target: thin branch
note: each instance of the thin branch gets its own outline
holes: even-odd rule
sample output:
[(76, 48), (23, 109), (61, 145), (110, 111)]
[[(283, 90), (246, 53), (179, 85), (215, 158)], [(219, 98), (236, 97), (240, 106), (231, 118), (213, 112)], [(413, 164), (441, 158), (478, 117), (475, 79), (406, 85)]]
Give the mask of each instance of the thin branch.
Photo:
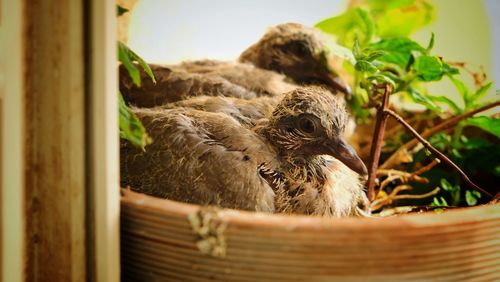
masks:
[[(500, 100), (495, 102), (491, 103), (472, 111), (465, 113), (461, 115), (452, 117), (429, 129), (423, 132), (421, 135), (422, 138), (427, 138), (441, 131), (446, 130), (451, 127), (455, 125), (462, 120), (470, 117), (476, 114), (490, 109), (500, 105)], [(393, 167), (399, 153), (404, 150), (408, 151), (420, 142), (415, 138), (401, 146), (398, 150), (391, 155), (379, 168), (386, 168)]]
[(422, 167), (416, 171), (415, 171), (411, 174), (418, 175), (419, 175), (427, 171), (428, 171), (433, 168), (433, 167), (441, 162), (440, 159), (436, 158), (437, 159), (434, 159), (428, 164)]
[(375, 126), (370, 156), (369, 170), (368, 185), (368, 197), (370, 201), (374, 200), (376, 196), (375, 191), (375, 186), (376, 176), (383, 140), (387, 120), (388, 116), (383, 112), (388, 109), (389, 105), (389, 97), (393, 88), (388, 84), (386, 83), (383, 97), (383, 101), (381, 106), (377, 108), (377, 118)]
[(416, 182), (420, 183), (425, 184), (429, 183), (428, 179), (423, 177), (421, 177), (415, 172), (411, 173), (397, 170), (379, 170), (378, 169), (377, 174), (378, 177), (383, 176), (387, 176), (387, 178), (383, 180), (376, 191), (376, 195), (378, 195), (380, 191), (381, 191), (388, 185), (394, 181), (398, 180), (402, 183), (400, 184), (405, 184), (409, 182)]
[(420, 199), (429, 197), (437, 194), (441, 189), (438, 187), (428, 193), (415, 195), (411, 194), (407, 194), (399, 195), (400, 192), (410, 190), (413, 188), (408, 185), (400, 185), (394, 188), (394, 189), (387, 197), (373, 201), (370, 208), (373, 212), (380, 209), (387, 205), (392, 204), (394, 201), (404, 199)]
[(439, 193), (440, 189), (441, 188), (437, 187), (435, 189), (427, 193), (414, 195), (410, 194), (398, 195), (393, 198), (393, 200), (410, 199), (419, 199), (426, 198), (432, 196), (433, 196)]
[(396, 113), (388, 108), (385, 112), (386, 114), (391, 116), (403, 125), (413, 134), (415, 138), (423, 144), (423, 146), (436, 155), (440, 160), (444, 162), (458, 172), (469, 186), (475, 190), (480, 192), (488, 197), (493, 198), (493, 196), (489, 193), (472, 182), (468, 177), (459, 167), (443, 154), (435, 148), (408, 124)]

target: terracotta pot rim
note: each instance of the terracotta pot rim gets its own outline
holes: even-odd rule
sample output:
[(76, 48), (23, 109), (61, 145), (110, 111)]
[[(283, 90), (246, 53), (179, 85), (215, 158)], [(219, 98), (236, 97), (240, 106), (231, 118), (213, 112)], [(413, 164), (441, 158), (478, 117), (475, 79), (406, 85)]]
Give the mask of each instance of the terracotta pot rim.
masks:
[[(374, 229), (400, 229), (405, 226), (420, 227), (428, 228), (432, 226), (460, 224), (479, 221), (483, 222), (500, 218), (500, 204), (496, 204), (448, 210), (438, 214), (434, 212), (415, 213), (383, 218), (326, 218), (318, 216), (274, 214), (236, 210), (232, 209), (217, 209), (218, 219), (233, 225), (251, 227), (264, 227), (282, 229), (303, 229), (308, 230), (320, 228), (324, 229), (349, 227), (354, 229), (361, 228), (365, 230), (370, 227)], [(206, 208), (198, 205), (190, 204), (164, 199), (157, 198), (128, 190), (122, 192), (122, 205), (143, 208), (162, 215), (182, 218)]]

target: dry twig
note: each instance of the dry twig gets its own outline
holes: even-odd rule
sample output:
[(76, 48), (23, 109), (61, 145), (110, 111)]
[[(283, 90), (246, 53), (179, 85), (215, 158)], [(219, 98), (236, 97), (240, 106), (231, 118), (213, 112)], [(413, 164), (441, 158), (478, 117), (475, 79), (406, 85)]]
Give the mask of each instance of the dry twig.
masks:
[(371, 203), (371, 210), (374, 211), (379, 210), (385, 206), (393, 203), (394, 201), (404, 199), (420, 199), (429, 197), (437, 194), (441, 189), (438, 187), (428, 193), (416, 195), (408, 194), (399, 195), (400, 192), (405, 191), (411, 190), (413, 188), (409, 185), (400, 185), (395, 187), (393, 191), (386, 197), (382, 198), (376, 200)]
[[(500, 105), (500, 100), (495, 102), (491, 103), (484, 106), (475, 110), (465, 113), (461, 115), (452, 117), (429, 129), (423, 132), (421, 135), (422, 138), (427, 138), (439, 132), (447, 129), (455, 125), (462, 120), (470, 117), (478, 113), (495, 107)], [(379, 168), (389, 168), (395, 166), (398, 154), (406, 149), (408, 151), (420, 142), (415, 138), (401, 146), (398, 150), (391, 155)]]
[(388, 109), (384, 111), (386, 114), (391, 116), (394, 118), (410, 131), (418, 141), (422, 143), (424, 146), (426, 148), (437, 156), (440, 160), (444, 162), (458, 172), (469, 186), (475, 190), (493, 199), (493, 196), (489, 193), (472, 182), (468, 177), (459, 167), (443, 154), (438, 150), (436, 149), (426, 140), (399, 116), (398, 114), (391, 110)]
[(385, 113), (389, 106), (389, 97), (393, 88), (388, 84), (386, 84), (384, 89), (383, 100), (382, 104), (377, 108), (377, 116), (373, 138), (370, 156), (369, 170), (368, 185), (368, 197), (370, 201), (374, 200), (376, 195), (375, 192), (375, 187), (376, 175), (382, 146), (385, 129), (387, 121), (387, 116)]

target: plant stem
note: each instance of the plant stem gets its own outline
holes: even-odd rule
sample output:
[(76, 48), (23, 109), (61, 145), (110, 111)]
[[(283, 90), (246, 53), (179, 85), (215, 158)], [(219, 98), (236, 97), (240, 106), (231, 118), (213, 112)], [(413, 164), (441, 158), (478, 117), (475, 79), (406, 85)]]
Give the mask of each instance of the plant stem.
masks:
[(459, 167), (443, 154), (438, 150), (436, 149), (426, 140), (414, 129), (407, 123), (405, 122), (403, 118), (393, 111), (387, 108), (384, 112), (388, 115), (392, 116), (394, 118), (411, 132), (418, 141), (423, 144), (423, 146), (436, 155), (440, 160), (444, 162), (458, 172), (469, 186), (475, 190), (493, 199), (493, 195), (492, 195), (472, 182), (468, 177)]
[[(452, 117), (429, 129), (423, 132), (421, 136), (424, 138), (427, 138), (441, 131), (443, 131), (453, 126), (462, 120), (470, 117), (480, 112), (485, 111), (500, 105), (500, 100), (495, 102), (491, 103), (484, 106), (475, 110), (456, 116)], [(405, 150), (409, 150), (419, 143), (417, 139), (415, 138), (401, 146), (398, 150), (391, 155), (380, 167), (385, 169), (388, 168), (393, 167), (396, 161), (396, 157), (401, 151)]]
[(463, 129), (465, 125), (463, 121), (462, 121), (457, 124), (454, 134), (452, 135), (451, 144), (453, 148), (458, 148), (460, 140), (461, 134), (462, 136)]
[(393, 88), (388, 84), (386, 84), (385, 87), (382, 104), (377, 108), (377, 116), (373, 138), (370, 156), (369, 170), (368, 185), (368, 197), (371, 202), (376, 198), (375, 187), (376, 175), (380, 156), (387, 119), (388, 118), (384, 111), (388, 109), (389, 103), (389, 97)]

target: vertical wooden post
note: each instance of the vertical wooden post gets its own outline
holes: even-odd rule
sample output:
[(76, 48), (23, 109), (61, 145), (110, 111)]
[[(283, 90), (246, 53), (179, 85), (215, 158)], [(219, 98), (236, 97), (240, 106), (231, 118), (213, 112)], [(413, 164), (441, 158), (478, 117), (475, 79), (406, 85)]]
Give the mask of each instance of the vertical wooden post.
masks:
[(99, 282), (118, 281), (120, 277), (119, 268), (119, 172), (118, 105), (118, 81), (116, 65), (117, 59), (117, 39), (116, 6), (114, 1), (91, 0), (87, 2), (90, 6), (87, 10), (88, 49), (88, 57), (90, 65), (90, 71), (87, 78), (89, 87), (88, 114), (89, 135), (88, 137), (89, 149), (87, 153), (88, 158), (90, 218), (91, 233), (89, 243), (91, 247), (89, 265), (90, 280)]
[(26, 188), (27, 248), (26, 276), (28, 281), (86, 281), (86, 247), (85, 228), (86, 207), (85, 156), (86, 152), (85, 131), (85, 83), (83, 1), (79, 0), (60, 1), (56, 0), (24, 0), (24, 45), (24, 61), (26, 69), (24, 73), (25, 94), (26, 132), (25, 144), (26, 152), (26, 167), (25, 172)]
[(1, 185), (0, 207), (1, 211), (0, 227), (1, 233), (1, 252), (0, 281), (24, 281), (24, 248), (25, 221), (24, 210), (24, 180), (25, 152), (24, 147), (25, 115), (24, 106), (25, 102), (23, 76), (24, 70), (23, 65), (23, 45), (22, 34), (23, 22), (21, 1), (2, 1), (0, 10), (0, 72), (1, 130)]

